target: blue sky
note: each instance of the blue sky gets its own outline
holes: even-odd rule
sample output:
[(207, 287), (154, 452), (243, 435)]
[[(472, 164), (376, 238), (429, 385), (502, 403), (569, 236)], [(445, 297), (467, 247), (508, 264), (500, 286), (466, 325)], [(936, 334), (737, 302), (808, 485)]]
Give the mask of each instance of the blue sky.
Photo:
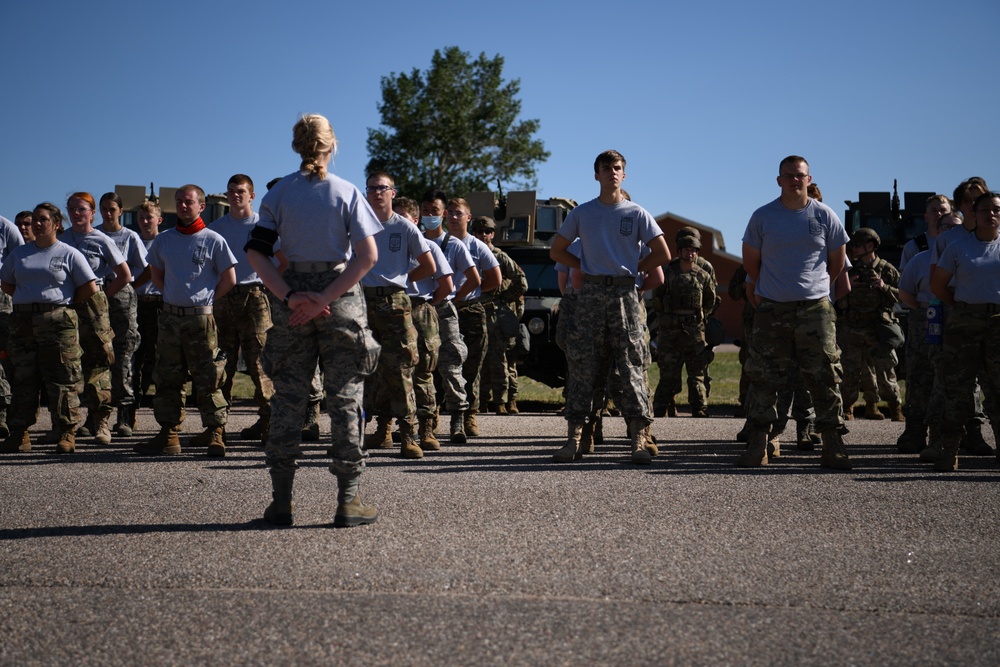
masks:
[(653, 215), (671, 212), (723, 230), (728, 250), (738, 253), (743, 229), (754, 208), (777, 196), (777, 161), (791, 153), (807, 156), (827, 202), (842, 216), (844, 199), (856, 199), (858, 191), (889, 190), (895, 177), (904, 191), (951, 191), (960, 180), (976, 174), (1000, 188), (996, 28), (1000, 25), (1000, 2), (973, 0), (960, 6), (936, 2), (747, 3), (595, 2), (402, 3), (391, 0), (376, 3), (152, 2), (59, 3), (43, 1), (2, 3), (0, 25), (5, 54), (0, 66), (4, 105), (0, 127), (0, 214), (10, 217), (47, 199), (63, 207), (70, 191), (87, 190), (98, 196), (118, 184), (176, 186), (193, 181), (211, 192), (223, 192), (229, 175), (244, 171), (262, 187), (270, 178), (292, 172), (299, 164), (290, 147), (292, 125), (302, 112), (320, 112), (330, 118), (341, 144), (332, 170), (355, 183), (364, 183), (367, 129), (379, 125), (380, 77), (428, 67), (433, 50), (455, 45), (472, 54), (503, 55), (506, 79), (521, 79), (522, 117), (540, 119), (539, 137), (552, 155), (539, 169), (539, 196), (565, 196), (581, 202), (597, 196), (591, 163), (600, 151), (614, 147), (628, 158), (625, 187)]

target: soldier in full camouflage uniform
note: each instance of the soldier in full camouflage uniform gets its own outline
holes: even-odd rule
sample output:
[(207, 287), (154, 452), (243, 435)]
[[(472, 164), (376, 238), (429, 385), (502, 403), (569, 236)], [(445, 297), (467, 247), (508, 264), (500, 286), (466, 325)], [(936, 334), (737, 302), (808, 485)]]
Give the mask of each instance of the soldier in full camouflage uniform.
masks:
[[(582, 272), (582, 286), (573, 320), (567, 331), (568, 368), (566, 414), (568, 432), (566, 444), (552, 457), (559, 462), (570, 462), (580, 457), (583, 428), (592, 410), (594, 393), (602, 367), (607, 367), (606, 359), (612, 358), (623, 378), (621, 411), (629, 424), (631, 459), (635, 464), (650, 464), (652, 455), (648, 448), (652, 409), (647, 385), (643, 376), (646, 344), (636, 286), (641, 277), (670, 260), (670, 254), (659, 227), (649, 213), (624, 197), (621, 186), (625, 176), (625, 158), (616, 151), (605, 151), (594, 162), (595, 179), (600, 183), (600, 196), (572, 210), (567, 216), (554, 239), (550, 252), (552, 259)], [(577, 237), (581, 242), (579, 258), (567, 250)], [(650, 253), (640, 260), (643, 245), (650, 247)]]
[[(934, 465), (935, 471), (953, 471), (958, 469), (958, 452), (966, 424), (974, 414), (973, 395), (978, 374), (988, 404), (994, 404), (1000, 395), (1000, 192), (988, 192), (976, 198), (974, 204), (975, 230), (948, 244), (940, 256), (931, 278), (931, 292), (951, 308), (945, 323), (938, 375), (942, 387), (941, 434), (941, 453)], [(1000, 424), (992, 420), (994, 436), (1000, 438)]]
[(677, 239), (678, 256), (666, 266), (663, 285), (653, 290), (652, 308), (657, 312), (657, 362), (660, 369), (660, 380), (653, 397), (654, 414), (666, 413), (676, 417), (675, 397), (681, 390), (681, 369), (686, 365), (688, 376), (688, 397), (693, 417), (707, 417), (707, 394), (704, 381), (708, 347), (705, 340), (705, 321), (717, 308), (716, 284), (714, 278), (695, 263), (701, 248), (700, 238), (688, 235)]
[[(327, 172), (336, 144), (335, 134), (326, 117), (308, 113), (293, 128), (293, 148), (302, 158), (301, 167), (272, 186), (261, 202), (259, 222), (246, 246), (248, 259), (272, 295), (272, 326), (265, 354), (275, 391), (271, 401), (272, 413), (266, 457), (272, 484), (272, 501), (264, 513), (264, 520), (275, 525), (290, 525), (294, 522), (292, 496), (298, 458), (302, 456), (300, 441), (311, 384), (318, 360), (322, 364), (331, 426), (330, 470), (337, 478), (338, 492), (334, 526), (349, 527), (373, 523), (378, 519), (378, 511), (360, 500), (359, 484), (367, 456), (362, 447), (364, 422), (362, 409), (364, 377), (375, 371), (380, 349), (367, 326), (367, 309), (358, 282), (375, 264), (378, 252), (373, 236), (383, 228), (363, 195), (355, 186)], [(283, 275), (270, 261), (278, 241), (289, 262)]]
[(753, 213), (743, 238), (743, 262), (747, 272), (747, 296), (756, 307), (750, 353), (746, 368), (751, 381), (746, 404), (750, 429), (747, 449), (735, 462), (740, 467), (756, 467), (768, 464), (767, 439), (779, 427), (778, 394), (785, 386), (797, 366), (811, 394), (817, 414), (816, 425), (823, 442), (820, 466), (846, 471), (852, 467), (842, 442), (842, 403), (838, 388), (841, 372), (835, 329), (836, 317), (830, 300), (831, 284), (842, 274), (846, 259), (845, 247), (849, 238), (835, 211), (807, 195), (811, 177), (806, 159), (792, 155), (780, 161), (777, 182), (781, 189), (781, 196)]
[(895, 267), (875, 254), (881, 240), (873, 229), (861, 228), (856, 231), (849, 246), (852, 262), (849, 276), (852, 288), (850, 293), (837, 301), (837, 341), (840, 348), (844, 373), (842, 392), (845, 418), (850, 419), (851, 409), (858, 396), (862, 376), (869, 367), (873, 368), (878, 382), (879, 392), (865, 393), (866, 417), (881, 418), (881, 414), (875, 415), (880, 392), (888, 397), (890, 415), (894, 421), (903, 421), (899, 387), (895, 380), (894, 368), (898, 360), (894, 348), (884, 341), (885, 337), (880, 330), (899, 326), (892, 307), (898, 302), (899, 274)]
[(367, 414), (377, 416), (377, 431), (365, 440), (368, 447), (392, 446), (390, 426), (393, 417), (399, 421), (402, 458), (423, 458), (423, 450), (412, 438), (417, 430), (416, 407), (413, 383), (413, 370), (418, 360), (417, 332), (413, 324), (411, 301), (405, 290), (409, 281), (430, 277), (436, 268), (427, 244), (416, 227), (392, 210), (392, 200), (396, 192), (391, 175), (377, 171), (369, 176), (366, 183), (367, 200), (385, 229), (374, 237), (378, 252), (378, 259), (375, 265), (361, 280), (368, 313), (368, 325), (382, 349), (376, 372), (365, 381), (365, 407)]
[(528, 287), (525, 273), (507, 253), (492, 244), (496, 229), (495, 221), (486, 215), (472, 220), (471, 231), (474, 236), (487, 245), (499, 264), (501, 275), (501, 284), (497, 290), (483, 295), (482, 300), (486, 312), (489, 341), (481, 373), (480, 383), (485, 401), (497, 415), (508, 414), (508, 407), (516, 407), (509, 395), (510, 380), (507, 353), (516, 343), (517, 325), (524, 310), (524, 295)]
[[(0, 356), (0, 412), (0, 438), (5, 438), (10, 434), (7, 423), (7, 410), (11, 400), (11, 389), (9, 381), (12, 373), (12, 369), (7, 352), (10, 334), (10, 314), (12, 310), (12, 302), (10, 296), (0, 291)], [(0, 215), (0, 264), (7, 258), (11, 250), (25, 243), (17, 226), (9, 220)], [(23, 212), (14, 219), (20, 222)], [(30, 211), (27, 216), (30, 220)]]

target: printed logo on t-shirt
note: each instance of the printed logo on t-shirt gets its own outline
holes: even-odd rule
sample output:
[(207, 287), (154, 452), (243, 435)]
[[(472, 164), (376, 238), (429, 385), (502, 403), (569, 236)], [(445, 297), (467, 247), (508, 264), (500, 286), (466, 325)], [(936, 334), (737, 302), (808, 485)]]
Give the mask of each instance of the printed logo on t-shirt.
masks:
[(808, 221), (809, 223), (809, 230), (812, 235), (822, 235), (823, 229), (822, 222), (818, 218), (814, 217), (809, 217)]
[(206, 262), (208, 257), (209, 251), (206, 243), (202, 242), (199, 243), (193, 248), (192, 261), (196, 266), (203, 266)]
[(63, 271), (65, 267), (64, 262), (64, 258), (60, 257), (51, 258), (48, 266), (51, 273), (59, 273)]
[(632, 216), (626, 216), (621, 218), (620, 223), (620, 234), (624, 236), (632, 236), (635, 220)]
[(402, 244), (401, 240), (402, 234), (398, 232), (390, 233), (389, 242), (389, 252), (398, 252), (401, 248)]

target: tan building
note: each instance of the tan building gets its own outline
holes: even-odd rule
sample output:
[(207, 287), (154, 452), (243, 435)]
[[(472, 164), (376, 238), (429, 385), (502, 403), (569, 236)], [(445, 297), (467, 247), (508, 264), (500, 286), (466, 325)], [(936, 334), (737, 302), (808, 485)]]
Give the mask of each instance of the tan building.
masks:
[(691, 227), (699, 230), (702, 247), (700, 255), (711, 263), (715, 269), (718, 285), (718, 291), (721, 301), (716, 317), (721, 320), (725, 328), (726, 343), (742, 337), (742, 317), (743, 303), (733, 301), (728, 294), (729, 283), (736, 270), (742, 262), (742, 257), (726, 252), (725, 242), (721, 231), (668, 212), (656, 217), (657, 222), (664, 233), (672, 257), (677, 257), (677, 251), (675, 238), (678, 231), (683, 227)]

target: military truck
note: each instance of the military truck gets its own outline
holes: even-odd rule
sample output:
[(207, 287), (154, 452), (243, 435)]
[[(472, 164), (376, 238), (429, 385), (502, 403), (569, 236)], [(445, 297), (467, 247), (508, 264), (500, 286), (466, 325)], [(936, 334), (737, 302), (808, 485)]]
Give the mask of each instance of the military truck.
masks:
[[(139, 205), (148, 200), (160, 204), (163, 219), (161, 230), (169, 229), (176, 226), (177, 219), (175, 205), (176, 187), (160, 187), (159, 194), (155, 193), (154, 183), (150, 182), (148, 195), (144, 186), (121, 185), (115, 185), (115, 193), (121, 197), (123, 204), (122, 225), (138, 232), (137, 215)], [(206, 224), (210, 223), (226, 214), (230, 208), (225, 195), (217, 194), (215, 195), (206, 195), (206, 207), (201, 216)]]
[(905, 192), (902, 209), (895, 178), (892, 193), (886, 192), (860, 192), (856, 202), (844, 201), (848, 208), (845, 214), (844, 223), (847, 230), (851, 234), (859, 228), (866, 227), (873, 229), (878, 233), (881, 241), (877, 254), (898, 268), (903, 246), (910, 240), (927, 231), (924, 216), (927, 200), (936, 193), (930, 192)]
[(562, 351), (556, 344), (556, 326), (561, 298), (554, 261), (548, 256), (552, 240), (569, 211), (577, 206), (574, 200), (562, 198), (537, 199), (535, 191), (509, 192), (505, 197), (501, 191), (499, 197), (492, 192), (474, 192), (466, 195), (473, 217), (484, 215), (492, 217), (498, 228), (493, 243), (504, 250), (525, 272), (529, 288), (525, 295), (525, 311), (521, 321), (529, 333), (529, 352), (518, 360), (520, 374), (552, 387), (564, 386), (566, 379), (566, 360)]

